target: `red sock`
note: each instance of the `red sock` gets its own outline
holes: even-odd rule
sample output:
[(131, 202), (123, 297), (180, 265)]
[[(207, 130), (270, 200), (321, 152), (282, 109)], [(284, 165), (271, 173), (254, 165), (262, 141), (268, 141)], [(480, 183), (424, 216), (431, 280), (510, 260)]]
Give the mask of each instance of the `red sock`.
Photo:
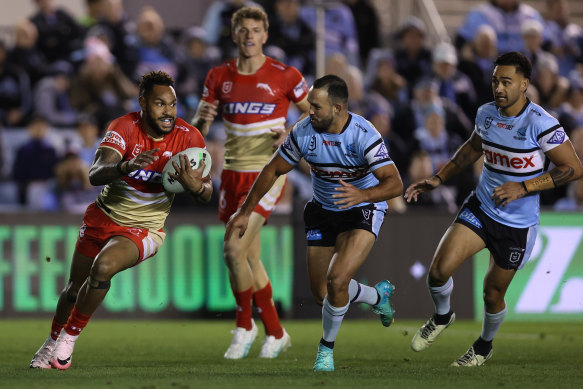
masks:
[(253, 289), (251, 286), (248, 290), (242, 291), (238, 291), (232, 290), (237, 304), (236, 311), (236, 326), (239, 327), (244, 328), (248, 331), (252, 329), (252, 305), (251, 303), (252, 299)]
[(268, 284), (262, 289), (253, 294), (253, 301), (259, 312), (265, 327), (266, 334), (274, 337), (279, 340), (283, 335), (283, 329), (280, 323), (277, 311), (272, 301), (272, 287), (269, 281)]
[(54, 340), (56, 340), (58, 337), (65, 324), (58, 323), (55, 318), (56, 317), (53, 317), (50, 336)]
[(67, 323), (64, 328), (66, 332), (70, 335), (76, 336), (80, 334), (80, 333), (84, 328), (87, 324), (91, 317), (91, 315), (85, 315), (80, 312), (75, 305), (69, 318)]

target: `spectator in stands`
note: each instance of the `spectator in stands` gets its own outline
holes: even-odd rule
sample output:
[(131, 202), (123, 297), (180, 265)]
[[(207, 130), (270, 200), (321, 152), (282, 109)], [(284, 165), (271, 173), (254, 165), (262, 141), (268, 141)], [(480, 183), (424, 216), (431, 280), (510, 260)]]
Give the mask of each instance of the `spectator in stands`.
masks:
[(571, 128), (566, 128), (570, 126), (563, 125), (563, 121), (568, 118), (573, 124), (574, 127), (583, 127), (583, 78), (579, 77), (574, 77), (570, 82), (565, 102), (561, 104), (557, 112), (559, 120), (569, 135)]
[(34, 117), (28, 125), (29, 140), (19, 147), (16, 152), (16, 156), (12, 168), (12, 177), (17, 182), (19, 195), (19, 203), (35, 209), (43, 209), (48, 210), (55, 208), (54, 198), (51, 194), (52, 190), (52, 183), (51, 181), (54, 177), (54, 168), (57, 162), (57, 154), (53, 145), (48, 141), (46, 137), (49, 127), (47, 121), (41, 117)]
[(4, 42), (0, 39), (0, 125), (9, 126), (20, 126), (24, 125), (32, 107), (32, 101), (29, 77), (21, 68), (8, 62), (7, 59), (7, 51)]
[(455, 47), (451, 44), (446, 42), (441, 42), (434, 47), (432, 54), (432, 68), (435, 79), (439, 86), (439, 95), (452, 101), (461, 107), (467, 117), (474, 117), (477, 110), (477, 99), (474, 87), (469, 77), (457, 69), (458, 58)]
[(102, 17), (105, 11), (105, 4), (104, 0), (85, 0), (86, 12), (79, 20), (79, 24), (86, 29), (90, 28), (97, 24)]
[[(104, 35), (108, 37), (108, 45), (118, 64), (126, 76), (130, 78), (134, 77), (139, 58), (138, 49), (138, 38), (136, 32), (136, 26), (134, 22), (130, 20), (127, 14), (124, 10), (122, 0), (100, 0), (103, 2), (104, 10), (103, 16), (99, 20), (96, 28), (101, 30)], [(90, 30), (89, 35), (93, 34)], [(93, 32), (96, 35), (101, 34)]]
[(569, 85), (569, 80), (559, 74), (558, 63), (554, 55), (547, 52), (541, 52), (537, 58), (536, 72), (537, 76), (533, 79), (532, 83), (538, 91), (539, 97), (539, 103), (545, 110), (555, 110), (565, 101)]
[(180, 61), (182, 65), (179, 72), (179, 76), (176, 83), (176, 92), (180, 102), (186, 107), (187, 113), (181, 116), (188, 117), (193, 117), (199, 104), (199, 97), (202, 93), (206, 76), (210, 69), (220, 63), (220, 52), (218, 48), (214, 46), (208, 47), (206, 41), (206, 33), (202, 27), (195, 26), (185, 30), (183, 34), (182, 41), (184, 46), (183, 57)]
[(74, 150), (79, 157), (87, 166), (91, 166), (93, 164), (95, 153), (101, 141), (100, 131), (94, 118), (89, 115), (81, 115), (78, 124), (76, 128), (77, 132), (77, 139), (72, 146), (70, 150)]
[[(337, 53), (342, 53), (346, 58), (349, 64), (359, 66), (359, 52), (358, 35), (352, 13), (347, 6), (339, 2), (333, 1), (326, 3), (324, 16), (325, 22), (325, 34), (324, 38), (326, 55)], [(307, 25), (315, 31), (317, 19), (317, 10), (315, 5), (305, 5), (300, 8), (300, 16)]]
[(78, 72), (72, 80), (71, 93), (71, 101), (74, 108), (85, 114), (92, 115), (96, 118), (99, 128), (103, 128), (107, 122), (136, 108), (133, 103), (136, 99), (138, 92), (137, 86), (128, 78), (124, 74), (114, 61), (113, 57), (106, 45), (99, 39), (91, 37), (86, 40), (86, 57)]
[(496, 33), (492, 27), (488, 25), (482, 25), (477, 31), (474, 39), (470, 45), (466, 45), (460, 54), (460, 60), (458, 65), (458, 69), (469, 77), (473, 83), (477, 99), (477, 105), (479, 106), (492, 100), (491, 80), (494, 68), (494, 61), (497, 56), (497, 38)]
[(449, 160), (449, 156), (452, 155), (463, 142), (461, 138), (455, 134), (449, 135), (445, 128), (445, 110), (441, 107), (436, 105), (431, 107), (429, 111), (424, 114), (424, 126), (417, 128), (414, 133), (415, 140), (417, 141), (417, 148), (425, 151), (429, 154), (434, 171), (430, 175), (436, 172)]
[(342, 0), (350, 9), (352, 13), (356, 28), (358, 37), (359, 51), (361, 64), (366, 64), (371, 50), (381, 46), (379, 23), (376, 11), (370, 0)]
[(397, 40), (395, 54), (396, 69), (399, 74), (404, 77), (408, 85), (410, 97), (412, 96), (413, 88), (421, 78), (425, 77), (431, 73), (432, 59), (431, 51), (425, 47), (426, 28), (424, 23), (418, 18), (411, 16), (406, 19), (399, 29), (396, 35)]
[[(472, 41), (475, 37), (477, 29), (484, 24), (490, 25), (497, 32), (498, 42), (498, 52), (503, 53), (514, 51), (524, 52), (524, 46), (521, 37), (521, 27), (523, 22), (529, 19), (535, 19), (542, 23), (543, 20), (539, 12), (534, 8), (525, 4), (519, 0), (491, 0), (478, 5), (467, 14), (464, 24), (458, 29), (458, 33), (456, 41), (456, 47), (460, 48), (465, 44)], [(545, 31), (545, 41), (548, 36)]]
[(50, 66), (41, 51), (37, 49), (36, 45), (38, 34), (36, 27), (29, 19), (23, 19), (14, 26), (14, 45), (10, 50), (8, 54), (8, 62), (15, 64), (22, 68), (28, 75), (30, 79), (32, 89), (40, 79), (48, 75), (50, 71)]
[(300, 0), (276, 0), (274, 6), (274, 10), (271, 14), (269, 26), (269, 35), (268, 44), (278, 46), (285, 52), (287, 59), (286, 64), (295, 67), (304, 74), (315, 75), (315, 55), (314, 51), (315, 37), (313, 30), (299, 17), (300, 5)]
[[(391, 52), (386, 49), (372, 49), (369, 58), (367, 65), (367, 80), (365, 83), (367, 89), (377, 92), (390, 102), (393, 107), (397, 109), (402, 105), (408, 102), (407, 82), (402, 76), (397, 73), (395, 60)], [(396, 166), (405, 166), (398, 164)], [(391, 157), (394, 154), (390, 153)]]
[[(450, 186), (441, 185), (433, 191), (422, 193), (418, 198), (417, 202), (408, 203), (406, 207), (416, 207), (421, 206), (426, 207), (430, 206), (441, 210), (445, 209), (450, 213), (455, 213), (457, 209), (455, 188)], [(407, 174), (404, 179), (404, 183), (412, 183), (429, 176), (433, 175), (436, 170), (432, 164), (430, 154), (424, 150), (417, 150), (411, 154), (410, 162), (408, 165)]]
[(164, 23), (161, 17), (153, 7), (149, 6), (144, 6), (138, 18), (137, 28), (139, 40), (138, 47), (139, 58), (134, 79), (139, 79), (142, 75), (152, 71), (163, 71), (170, 75), (174, 78), (178, 77), (179, 64), (175, 46), (173, 41), (170, 36), (166, 35)]
[(409, 105), (403, 107), (396, 113), (392, 127), (410, 146), (413, 139), (413, 134), (416, 129), (425, 125), (425, 115), (436, 107), (442, 107), (445, 113), (445, 126), (449, 134), (458, 136), (463, 139), (471, 134), (473, 127), (470, 121), (458, 105), (447, 99), (441, 98), (438, 94), (438, 84), (432, 79), (426, 78), (417, 83), (414, 89), (413, 98)]
[(582, 55), (581, 44), (583, 41), (583, 29), (578, 25), (569, 21), (570, 14), (569, 3), (567, 0), (546, 0), (546, 13), (545, 28), (548, 33), (547, 36), (550, 51), (557, 57), (559, 68), (559, 72), (562, 76), (569, 77), (571, 71), (575, 69), (577, 60)]
[(55, 175), (60, 209), (70, 213), (75, 213), (80, 214), (84, 213), (88, 205), (95, 201), (95, 197), (99, 194), (101, 188), (92, 186), (89, 181), (89, 168), (91, 167), (84, 162), (76, 149), (70, 149), (59, 162), (55, 165)]
[(70, 98), (70, 80), (74, 70), (71, 64), (65, 61), (56, 61), (51, 66), (51, 75), (40, 80), (34, 91), (34, 112), (38, 115), (46, 119), (49, 124), (54, 127), (74, 127), (78, 121), (78, 112), (72, 108)]
[(532, 77), (533, 79), (537, 77), (536, 73), (538, 57), (543, 51), (543, 24), (537, 20), (533, 19), (525, 20), (521, 27), (521, 35), (523, 40), (524, 46), (523, 54), (530, 60), (533, 67), (533, 72)]
[(203, 28), (206, 32), (209, 46), (216, 46), (221, 50), (222, 60), (228, 60), (237, 56), (237, 48), (232, 39), (231, 30), (231, 17), (237, 10), (245, 6), (255, 6), (262, 7), (257, 3), (252, 1), (242, 0), (221, 0), (213, 2), (207, 10), (203, 19)]
[(33, 0), (39, 10), (31, 18), (38, 31), (37, 47), (49, 62), (53, 62), (59, 60), (70, 60), (70, 54), (75, 50), (81, 47), (84, 34), (84, 28), (79, 24), (65, 11), (55, 7), (52, 0)]

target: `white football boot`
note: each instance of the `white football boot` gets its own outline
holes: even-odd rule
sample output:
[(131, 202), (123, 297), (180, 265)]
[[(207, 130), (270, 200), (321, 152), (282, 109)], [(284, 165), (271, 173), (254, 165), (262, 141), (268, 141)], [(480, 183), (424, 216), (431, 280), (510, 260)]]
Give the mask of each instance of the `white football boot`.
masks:
[(277, 357), (281, 352), (285, 352), (291, 345), (291, 338), (287, 332), (283, 328), (283, 336), (277, 340), (274, 336), (266, 336), (260, 353), (258, 358), (265, 358), (272, 359)]
[(411, 348), (415, 351), (422, 351), (430, 347), (437, 337), (448, 327), (455, 321), (455, 313), (452, 314), (447, 324), (441, 325), (435, 324), (434, 316), (431, 316), (427, 322), (417, 331), (413, 338), (411, 342)]
[(50, 369), (51, 367), (50, 363), (50, 359), (52, 355), (55, 348), (56, 342), (49, 336), (42, 346), (38, 350), (30, 363), (30, 368)]
[(225, 353), (223, 358), (230, 359), (240, 359), (246, 357), (251, 347), (257, 336), (258, 329), (255, 323), (252, 319), (252, 329), (248, 331), (244, 328), (238, 327), (230, 332), (234, 335), (231, 344)]
[(78, 336), (69, 335), (63, 328), (56, 342), (55, 348), (50, 360), (51, 366), (57, 369), (64, 370), (69, 368), (71, 364), (73, 350)]
[(452, 367), (474, 367), (483, 365), (486, 361), (492, 357), (493, 353), (493, 349), (491, 349), (487, 355), (483, 356), (476, 353), (472, 345), (465, 354), (451, 364), (449, 365)]

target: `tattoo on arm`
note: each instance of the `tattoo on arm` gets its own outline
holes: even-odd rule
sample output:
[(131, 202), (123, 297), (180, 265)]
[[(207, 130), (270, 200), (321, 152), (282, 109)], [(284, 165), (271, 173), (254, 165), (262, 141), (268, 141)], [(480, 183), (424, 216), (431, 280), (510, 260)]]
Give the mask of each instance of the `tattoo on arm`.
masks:
[(558, 167), (553, 168), (549, 173), (550, 176), (553, 182), (556, 187), (562, 186), (571, 181), (574, 175), (574, 169), (568, 165), (564, 170)]

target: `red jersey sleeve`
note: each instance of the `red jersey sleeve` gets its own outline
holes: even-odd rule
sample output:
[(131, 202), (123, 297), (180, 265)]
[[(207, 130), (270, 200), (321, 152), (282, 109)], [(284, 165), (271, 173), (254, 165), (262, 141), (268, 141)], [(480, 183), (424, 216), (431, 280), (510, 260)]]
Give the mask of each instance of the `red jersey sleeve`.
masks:
[(288, 99), (294, 103), (297, 103), (301, 101), (307, 96), (309, 89), (307, 84), (304, 78), (300, 72), (294, 67), (291, 66), (286, 69), (285, 76), (288, 86), (289, 84), (290, 89), (286, 96), (288, 97)]
[(213, 101), (217, 99), (216, 88), (218, 81), (217, 72), (217, 68), (212, 68), (208, 73), (206, 77), (203, 89), (202, 100), (212, 103)]
[(99, 147), (109, 147), (119, 152), (123, 158), (128, 150), (130, 137), (130, 132), (133, 127), (133, 123), (126, 115), (112, 121), (107, 130), (105, 135), (100, 144)]

